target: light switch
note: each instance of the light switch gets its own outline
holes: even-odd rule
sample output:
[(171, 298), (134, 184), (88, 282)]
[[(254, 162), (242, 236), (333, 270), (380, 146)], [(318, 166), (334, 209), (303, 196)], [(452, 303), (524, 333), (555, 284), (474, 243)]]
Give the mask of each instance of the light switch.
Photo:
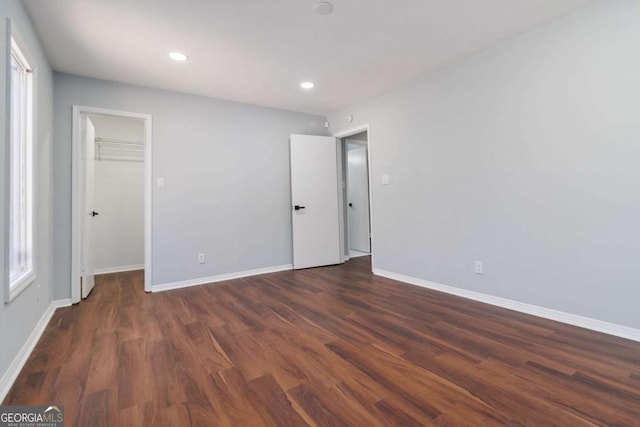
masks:
[(382, 177), (382, 185), (389, 185), (390, 183), (390, 178), (389, 174), (383, 174)]
[(162, 189), (166, 188), (165, 187), (165, 182), (164, 178), (157, 178), (157, 188)]

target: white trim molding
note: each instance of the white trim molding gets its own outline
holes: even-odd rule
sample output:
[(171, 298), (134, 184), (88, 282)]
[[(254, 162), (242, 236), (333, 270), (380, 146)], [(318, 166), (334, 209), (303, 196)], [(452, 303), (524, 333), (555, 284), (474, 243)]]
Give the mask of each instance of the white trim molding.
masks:
[(235, 279), (252, 276), (276, 272), (292, 270), (294, 265), (288, 264), (286, 265), (276, 266), (238, 272), (223, 274), (215, 276), (205, 277), (156, 285), (152, 286), (152, 292), (159, 292), (195, 286)]
[(146, 292), (151, 292), (152, 274), (152, 194), (153, 190), (152, 181), (152, 115), (146, 114), (78, 105), (73, 105), (72, 110), (72, 211), (71, 268), (71, 299), (74, 304), (80, 302), (80, 278), (82, 274), (81, 260), (82, 256), (81, 250), (82, 224), (81, 208), (82, 194), (82, 152), (81, 148), (82, 134), (81, 118), (82, 114), (95, 114), (119, 117), (143, 119), (145, 128), (145, 135), (144, 139), (145, 149), (144, 218), (144, 252), (145, 260), (144, 287)]
[[(371, 127), (369, 123), (365, 123), (351, 128), (339, 131), (333, 133), (332, 136), (339, 139), (341, 142), (343, 138), (355, 135), (362, 132), (367, 132), (367, 151), (369, 203), (370, 244), (370, 251), (372, 272), (375, 270), (374, 241), (373, 202), (373, 187), (374, 183), (372, 170), (373, 168), (371, 152)], [(344, 262), (351, 258), (348, 253), (343, 253), (343, 262)], [(344, 240), (345, 234), (348, 239), (348, 229), (346, 233), (342, 229), (341, 234), (341, 240)], [(343, 215), (344, 215), (342, 207), (341, 210), (341, 228), (343, 228), (344, 220)], [(342, 247), (340, 250), (344, 252), (344, 242), (342, 241), (341, 243)], [(341, 177), (343, 182), (345, 178)], [(342, 167), (338, 170), (342, 171)]]
[(556, 310), (507, 299), (438, 283), (403, 275), (378, 269), (374, 269), (373, 273), (379, 276), (414, 285), (450, 294), (473, 300), (531, 315), (579, 327), (615, 336), (635, 341), (640, 342), (640, 329), (633, 328)]
[(144, 270), (145, 266), (144, 264), (136, 264), (138, 265), (133, 265), (114, 267), (101, 268), (93, 270), (96, 275), (125, 272), (140, 270)]
[(4, 400), (14, 383), (46, 328), (54, 313), (57, 308), (66, 307), (71, 305), (71, 299), (52, 301), (43, 314), (30, 335), (0, 379), (0, 403)]
[(52, 301), (52, 304), (55, 309), (60, 308), (68, 307), (72, 305), (73, 304), (71, 299), (70, 298), (66, 299), (56, 300)]

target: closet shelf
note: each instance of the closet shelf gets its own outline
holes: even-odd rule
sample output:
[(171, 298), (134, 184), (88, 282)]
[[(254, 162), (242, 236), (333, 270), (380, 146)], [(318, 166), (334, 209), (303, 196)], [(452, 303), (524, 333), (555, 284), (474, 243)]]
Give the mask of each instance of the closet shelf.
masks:
[(98, 160), (114, 160), (137, 161), (144, 161), (144, 141), (118, 139), (114, 138), (96, 137), (95, 142), (96, 147), (95, 152), (95, 158)]

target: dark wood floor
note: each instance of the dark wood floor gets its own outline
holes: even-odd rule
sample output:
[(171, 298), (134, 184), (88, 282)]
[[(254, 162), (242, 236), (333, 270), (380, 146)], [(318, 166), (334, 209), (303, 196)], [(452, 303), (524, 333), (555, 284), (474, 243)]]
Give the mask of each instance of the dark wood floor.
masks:
[(7, 397), (4, 404), (64, 404), (68, 425), (200, 426), (328, 426), (455, 425), (464, 426), (509, 425), (513, 426), (640, 425), (640, 344), (372, 276), (368, 257), (354, 259), (342, 266), (272, 274), (156, 294), (143, 294), (142, 271), (100, 276), (91, 297), (79, 305), (58, 310)]

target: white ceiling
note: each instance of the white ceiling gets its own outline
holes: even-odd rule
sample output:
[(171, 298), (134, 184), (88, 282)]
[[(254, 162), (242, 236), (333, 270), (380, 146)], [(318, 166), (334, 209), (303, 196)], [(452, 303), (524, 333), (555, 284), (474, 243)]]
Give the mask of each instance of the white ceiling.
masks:
[[(372, 97), (428, 71), (554, 20), (594, 0), (333, 0), (334, 12), (327, 16), (315, 15), (313, 0), (24, 0), (27, 10), (32, 19), (53, 68), (58, 71), (91, 77), (292, 110), (324, 114), (343, 109)], [(167, 53), (175, 50), (182, 51), (191, 57), (185, 64), (168, 60)], [(316, 88), (308, 92), (302, 91), (298, 84), (304, 80), (314, 80)]]

